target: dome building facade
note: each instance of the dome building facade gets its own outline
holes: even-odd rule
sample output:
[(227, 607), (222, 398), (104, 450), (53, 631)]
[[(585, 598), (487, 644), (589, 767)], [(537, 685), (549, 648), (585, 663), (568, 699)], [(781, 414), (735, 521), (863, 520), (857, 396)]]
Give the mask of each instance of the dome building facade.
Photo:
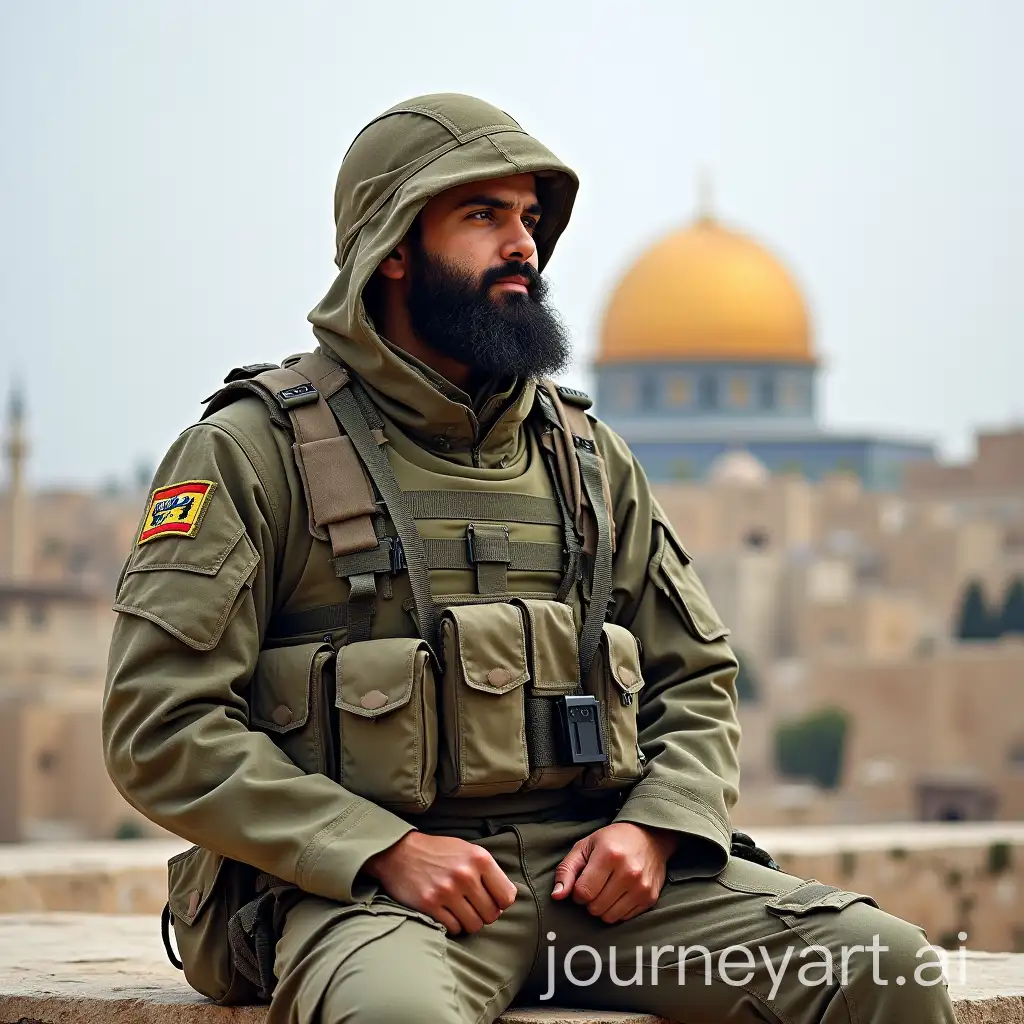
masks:
[(746, 452), (772, 472), (799, 472), (812, 480), (842, 469), (856, 473), (870, 489), (898, 487), (902, 467), (908, 460), (935, 459), (932, 444), (826, 433), (818, 424), (816, 385), (820, 362), (814, 348), (811, 316), (799, 287), (779, 259), (753, 240), (727, 228), (705, 212), (693, 224), (658, 241), (626, 272), (606, 308), (595, 365), (597, 403), (601, 416), (626, 439), (653, 481), (705, 478), (715, 461), (729, 452)]

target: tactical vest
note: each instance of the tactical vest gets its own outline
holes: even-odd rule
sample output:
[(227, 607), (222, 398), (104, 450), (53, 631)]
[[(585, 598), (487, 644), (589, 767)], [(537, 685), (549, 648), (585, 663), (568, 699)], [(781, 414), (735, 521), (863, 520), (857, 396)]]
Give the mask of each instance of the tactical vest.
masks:
[[(275, 613), (264, 640), (251, 689), (251, 726), (265, 731), (303, 770), (326, 773), (351, 791), (401, 814), (420, 814), (441, 798), (482, 797), (571, 786), (585, 792), (628, 787), (641, 776), (645, 759), (637, 741), (636, 695), (643, 685), (638, 642), (628, 630), (608, 620), (615, 535), (606, 467), (594, 440), (587, 395), (543, 381), (525, 425), (532, 449), (527, 469), (510, 483), (458, 476), (458, 469), (429, 472), (403, 454), (404, 433), (392, 429), (389, 441), (382, 416), (354, 375), (333, 359), (314, 353), (233, 370), (207, 405), (206, 416), (246, 393), (259, 395), (276, 421), (289, 428), (313, 537), (312, 559), (328, 548), (333, 574), (344, 582), (345, 601)], [(408, 614), (395, 620), (394, 601)]]

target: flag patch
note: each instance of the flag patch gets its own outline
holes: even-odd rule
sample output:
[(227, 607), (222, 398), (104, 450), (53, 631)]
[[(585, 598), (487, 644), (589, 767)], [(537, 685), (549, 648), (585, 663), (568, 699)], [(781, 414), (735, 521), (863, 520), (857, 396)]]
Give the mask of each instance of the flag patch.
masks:
[(183, 537), (194, 537), (198, 531), (209, 498), (216, 486), (215, 481), (191, 480), (157, 489), (153, 492), (145, 521), (137, 542), (139, 545), (161, 536), (172, 535)]

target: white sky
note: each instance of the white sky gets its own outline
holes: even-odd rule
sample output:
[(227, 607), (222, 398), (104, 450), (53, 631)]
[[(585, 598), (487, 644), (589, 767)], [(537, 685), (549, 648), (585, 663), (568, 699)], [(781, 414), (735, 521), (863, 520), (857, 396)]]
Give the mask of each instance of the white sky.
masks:
[(441, 90), (475, 93), (502, 107), (579, 171), (583, 184), (574, 219), (549, 268), (556, 301), (574, 329), (579, 366), (567, 379), (582, 386), (609, 289), (642, 248), (693, 215), (698, 167), (712, 168), (719, 216), (765, 242), (781, 256), (806, 291), (825, 364), (821, 390), (825, 422), (838, 429), (865, 427), (937, 440), (949, 454), (965, 454), (976, 427), (1001, 427), (1024, 416), (1024, 289), (1021, 285), (1024, 163), (1024, 5), (1012, 0), (725, 0), (612, 3), (552, 0), (542, 4), (221, 0), (0, 0), (0, 390), (18, 376), (28, 394), (36, 484), (128, 478), (139, 461), (153, 464), (234, 364), (277, 359), (311, 344), (306, 316), (333, 278), (332, 193), (339, 160), (364, 122), (401, 98)]

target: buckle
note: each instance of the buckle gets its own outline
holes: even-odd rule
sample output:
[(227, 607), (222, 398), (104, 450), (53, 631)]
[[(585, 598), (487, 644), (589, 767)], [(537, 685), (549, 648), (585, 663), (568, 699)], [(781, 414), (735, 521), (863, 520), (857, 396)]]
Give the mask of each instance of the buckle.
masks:
[(306, 383), (284, 389), (276, 393), (276, 397), (282, 408), (287, 409), (318, 400), (320, 394), (314, 384)]
[[(468, 557), (471, 564), (475, 564), (479, 561), (507, 561), (507, 559), (486, 559), (488, 558), (478, 559), (475, 544), (476, 524), (470, 523), (467, 527), (466, 536)], [(504, 532), (506, 545), (509, 543), (509, 530), (506, 525), (496, 524), (496, 527)]]
[(594, 697), (587, 695), (567, 695), (557, 698), (559, 719), (564, 758), (573, 765), (605, 762), (607, 758), (601, 726), (599, 701)]
[(387, 538), (389, 542), (389, 554), (390, 566), (392, 574), (396, 574), (408, 568), (408, 565), (401, 538), (396, 537), (394, 538)]

